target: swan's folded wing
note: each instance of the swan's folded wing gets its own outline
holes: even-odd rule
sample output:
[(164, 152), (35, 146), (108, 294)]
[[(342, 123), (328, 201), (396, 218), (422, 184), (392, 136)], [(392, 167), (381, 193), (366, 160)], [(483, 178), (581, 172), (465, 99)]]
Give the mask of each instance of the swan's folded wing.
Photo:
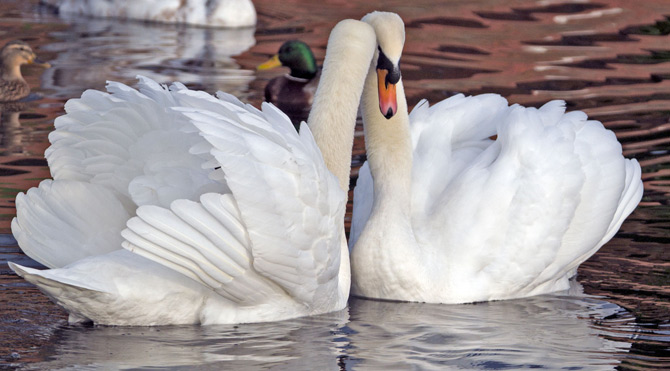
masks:
[[(412, 194), (412, 209), (421, 217), (429, 215), (434, 209), (435, 201), (458, 175), (466, 167), (491, 143), (490, 137), (496, 135), (496, 125), (504, 116), (508, 110), (507, 101), (501, 96), (494, 94), (486, 94), (468, 97), (458, 94), (430, 106), (426, 100), (419, 102), (409, 115), (411, 137), (413, 149), (412, 188), (422, 190)], [(353, 247), (371, 213), (374, 194), (370, 171), (366, 161), (359, 171), (359, 175), (354, 193), (354, 205), (349, 245)]]
[[(222, 108), (211, 111), (181, 110), (191, 119), (211, 145), (210, 151), (217, 161), (210, 166), (222, 169), (233, 195), (220, 196), (207, 195), (198, 203), (177, 201), (168, 209), (143, 207), (138, 210), (138, 218), (132, 220), (124, 234), (129, 243), (145, 250), (144, 256), (177, 270), (237, 302), (245, 303), (256, 302), (276, 296), (277, 289), (300, 303), (308, 305), (319, 301), (319, 295), (331, 295), (337, 284), (345, 195), (339, 188), (337, 180), (327, 169), (306, 124), (297, 135), (288, 118), (271, 106), (265, 105), (263, 113), (238, 111), (232, 115), (226, 102), (222, 102)], [(222, 223), (221, 215), (227, 215), (226, 220), (236, 220), (232, 223)], [(199, 146), (192, 151), (203, 151), (205, 146)], [(136, 241), (153, 239), (150, 244)], [(222, 237), (233, 234), (236, 238)], [(221, 208), (221, 201), (228, 206)]]
[[(427, 223), (443, 232), (439, 246), (453, 246), (449, 258), (457, 269), (466, 270), (463, 274), (482, 277), (518, 294), (531, 289), (550, 291), (557, 289), (569, 272), (594, 252), (612, 235), (613, 219), (622, 220), (622, 215), (633, 210), (630, 205), (638, 203), (640, 194), (635, 186), (639, 181), (626, 180), (636, 176), (627, 173), (636, 169), (621, 156), (621, 147), (612, 133), (604, 129), (601, 123), (586, 120), (586, 115), (580, 112), (565, 113), (563, 102), (551, 102), (539, 109), (514, 106), (498, 125), (498, 139), (479, 154), (435, 200), (440, 209)], [(496, 297), (505, 297), (507, 293), (499, 292)], [(623, 200), (628, 206), (620, 207)], [(515, 284), (505, 286), (505, 281)]]
[(465, 167), (469, 166), (472, 162), (491, 142), (490, 138), (496, 134), (496, 126), (504, 117), (508, 111), (507, 101), (501, 96), (494, 94), (486, 94), (466, 97), (459, 94), (429, 106), (427, 101), (420, 102), (410, 113), (410, 127), (413, 149), (413, 162), (412, 175), (413, 189), (421, 189), (423, 192), (414, 192), (412, 199), (412, 208), (422, 213), (427, 212), (433, 208), (434, 201)]

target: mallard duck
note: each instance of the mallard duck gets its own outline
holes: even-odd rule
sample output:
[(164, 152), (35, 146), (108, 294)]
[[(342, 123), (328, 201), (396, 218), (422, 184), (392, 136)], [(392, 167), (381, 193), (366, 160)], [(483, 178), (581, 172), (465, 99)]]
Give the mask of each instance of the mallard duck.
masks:
[[(4, 102), (19, 100), (26, 97), (30, 94), (30, 87), (23, 77), (21, 71), (21, 65), (34, 63), (36, 59), (36, 55), (32, 50), (28, 44), (20, 40), (15, 40), (7, 43), (0, 51), (0, 60), (2, 64), (2, 73), (0, 77), (0, 101)], [(48, 63), (38, 62), (46, 67), (48, 67)]]
[(399, 66), (404, 39), (404, 24), (394, 13), (372, 13), (363, 19), (374, 27), (380, 42), (395, 45), (378, 50), (361, 99), (368, 161), (361, 169), (355, 190), (351, 238), (352, 294), (369, 298), (436, 303), (461, 303), (518, 298), (566, 290), (578, 267), (612, 237), (640, 201), (643, 191), (640, 166), (637, 161), (623, 158), (621, 145), (613, 133), (578, 111), (566, 113), (564, 101), (552, 101), (537, 109), (508, 104), (502, 96), (491, 94), (468, 97), (457, 95), (431, 106), (425, 101), (420, 102), (409, 116)]
[(44, 3), (57, 9), (58, 13), (102, 17), (121, 18), (154, 22), (187, 24), (201, 26), (238, 28), (239, 27), (253, 27), (256, 23), (256, 13), (252, 0), (192, 0), (170, 1), (138, 0), (40, 0)]
[(363, 84), (377, 44), (373, 29), (367, 23), (345, 19), (334, 28), (329, 39), (323, 74), (307, 124), (297, 133), (288, 118), (271, 104), (264, 103), (261, 111), (222, 92), (217, 99), (204, 92), (193, 91), (178, 83), (167, 88), (143, 77), (138, 91), (120, 83), (108, 82), (107, 93), (91, 90), (65, 104), (67, 114), (58, 118), (45, 155), (53, 177), (16, 198), (17, 217), (12, 221), (12, 231), (24, 253), (51, 269), (37, 270), (10, 263), (11, 268), (70, 312), (70, 321), (114, 325), (210, 324), (272, 321), (344, 309), (349, 295), (350, 274), (344, 222), (355, 123)]
[(289, 113), (295, 113), (308, 112), (312, 104), (315, 92), (319, 82), (320, 70), (317, 65), (313, 52), (307, 44), (298, 40), (290, 40), (282, 44), (277, 54), (264, 63), (258, 66), (258, 70), (265, 70), (281, 66), (288, 67), (291, 71), (287, 74), (271, 79), (265, 87), (265, 101), (273, 103), (283, 111)]

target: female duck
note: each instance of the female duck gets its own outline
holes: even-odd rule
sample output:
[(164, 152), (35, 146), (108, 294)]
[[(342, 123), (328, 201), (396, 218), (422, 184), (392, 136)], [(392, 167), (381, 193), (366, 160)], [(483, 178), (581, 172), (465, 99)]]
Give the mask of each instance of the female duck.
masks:
[(375, 27), (379, 39), (395, 42), (396, 48), (378, 52), (367, 78), (362, 103), (368, 163), (363, 166), (355, 191), (351, 238), (352, 294), (373, 298), (438, 303), (462, 303), (525, 297), (566, 289), (578, 266), (610, 240), (641, 199), (643, 190), (639, 163), (622, 157), (622, 149), (613, 133), (581, 112), (565, 113), (564, 102), (551, 101), (539, 109), (508, 105), (504, 98), (492, 94), (469, 97), (455, 96), (429, 107), (427, 101), (420, 102), (409, 116), (398, 66), (404, 37), (402, 20), (395, 14), (373, 13), (363, 19)]
[(261, 71), (281, 66), (288, 67), (291, 71), (287, 74), (271, 79), (265, 87), (265, 101), (273, 103), (284, 112), (297, 114), (309, 112), (319, 82), (320, 70), (317, 66), (315, 58), (312, 51), (307, 44), (298, 40), (290, 40), (283, 43), (277, 54), (257, 68)]
[[(0, 102), (15, 101), (27, 97), (30, 93), (30, 87), (23, 77), (21, 71), (21, 66), (25, 64), (30, 64), (36, 61), (36, 55), (32, 50), (28, 44), (19, 40), (8, 42), (0, 51), (0, 60), (2, 71), (0, 78)], [(42, 63), (47, 68), (48, 64)]]
[(132, 325), (203, 324), (272, 321), (339, 310), (346, 306), (350, 285), (349, 260), (343, 225), (355, 121), (364, 79), (377, 44), (373, 28), (358, 20), (341, 21), (331, 32), (321, 83), (307, 124), (297, 133), (286, 116), (268, 103), (260, 111), (222, 92), (218, 99), (176, 83), (168, 89), (143, 78), (139, 92), (119, 83), (108, 83), (109, 94), (90, 90), (66, 104), (67, 115), (57, 118), (46, 155), (53, 178), (16, 197), (17, 214), (11, 228), (20, 246), (29, 256), (52, 269), (36, 270), (9, 263), (13, 270), (37, 286), (70, 313), (70, 322), (92, 321), (99, 324)]

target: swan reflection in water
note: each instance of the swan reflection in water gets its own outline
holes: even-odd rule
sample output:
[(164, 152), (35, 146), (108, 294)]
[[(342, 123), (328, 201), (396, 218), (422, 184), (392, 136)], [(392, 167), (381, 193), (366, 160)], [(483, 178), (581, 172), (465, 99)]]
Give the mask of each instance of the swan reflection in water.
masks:
[(57, 53), (57, 57), (51, 63), (53, 67), (43, 74), (41, 84), (44, 91), (52, 91), (51, 95), (60, 98), (78, 97), (85, 89), (103, 89), (106, 80), (120, 81), (132, 85), (136, 83), (135, 77), (139, 74), (150, 78), (160, 83), (179, 81), (211, 93), (221, 90), (242, 98), (247, 92), (249, 84), (254, 78), (254, 71), (242, 70), (233, 58), (255, 45), (254, 28), (234, 29), (217, 29), (155, 24), (144, 24), (139, 22), (95, 19), (65, 19), (73, 24), (65, 31), (55, 32), (51, 35), (59, 41), (44, 46), (43, 50)]
[(464, 305), (448, 305), (392, 302), (351, 298), (349, 308), (335, 313), (272, 323), (211, 326), (138, 327), (65, 327), (57, 330), (53, 337), (55, 355), (47, 362), (34, 366), (47, 368), (85, 366), (118, 368), (135, 367), (224, 366), (229, 369), (258, 368), (319, 370), (409, 368), (420, 369), (444, 369), (449, 367), (471, 369), (520, 368), (537, 367), (553, 369), (575, 367), (584, 370), (615, 369), (618, 355), (625, 354), (631, 345), (625, 341), (625, 333), (613, 327), (628, 326), (634, 319), (620, 307), (594, 297), (571, 295), (558, 296), (547, 295), (525, 299)]

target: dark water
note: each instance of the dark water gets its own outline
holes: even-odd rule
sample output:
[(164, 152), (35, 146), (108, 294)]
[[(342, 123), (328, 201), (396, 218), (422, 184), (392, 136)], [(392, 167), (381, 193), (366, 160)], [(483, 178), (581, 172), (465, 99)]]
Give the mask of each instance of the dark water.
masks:
[[(40, 56), (54, 66), (48, 70), (32, 66), (23, 69), (34, 93), (30, 102), (0, 108), (0, 367), (38, 369), (128, 369), (149, 367), (231, 369), (522, 369), (670, 369), (670, 54), (670, 1), (662, 0), (632, 2), (627, 0), (587, 1), (552, 0), (534, 1), (414, 1), (254, 1), (260, 17), (256, 30), (217, 30), (101, 20), (59, 18), (42, 10), (35, 0), (5, 0), (0, 3), (0, 43), (19, 37), (29, 42)], [(269, 324), (198, 327), (135, 328), (67, 326), (66, 314), (7, 268), (7, 259), (30, 265), (9, 234), (15, 195), (50, 176), (43, 155), (54, 118), (63, 113), (64, 102), (89, 88), (103, 89), (105, 79), (133, 84), (138, 73), (162, 82), (179, 81), (205, 91), (225, 90), (257, 106), (262, 99), (265, 82), (285, 71), (256, 72), (254, 67), (274, 53), (285, 39), (300, 38), (313, 47), (317, 59), (322, 60), (329, 31), (340, 18), (358, 18), (375, 8), (399, 12), (407, 24), (407, 40), (401, 68), (410, 107), (423, 97), (435, 102), (458, 92), (469, 94), (495, 92), (506, 96), (510, 102), (537, 106), (550, 99), (565, 99), (570, 110), (583, 110), (616, 132), (627, 156), (637, 158), (642, 165), (645, 193), (641, 206), (628, 218), (615, 238), (580, 267), (578, 280), (570, 292), (521, 300), (456, 306), (394, 303), (352, 299), (348, 308), (340, 313)], [(365, 154), (360, 134), (355, 142), (353, 180)]]

